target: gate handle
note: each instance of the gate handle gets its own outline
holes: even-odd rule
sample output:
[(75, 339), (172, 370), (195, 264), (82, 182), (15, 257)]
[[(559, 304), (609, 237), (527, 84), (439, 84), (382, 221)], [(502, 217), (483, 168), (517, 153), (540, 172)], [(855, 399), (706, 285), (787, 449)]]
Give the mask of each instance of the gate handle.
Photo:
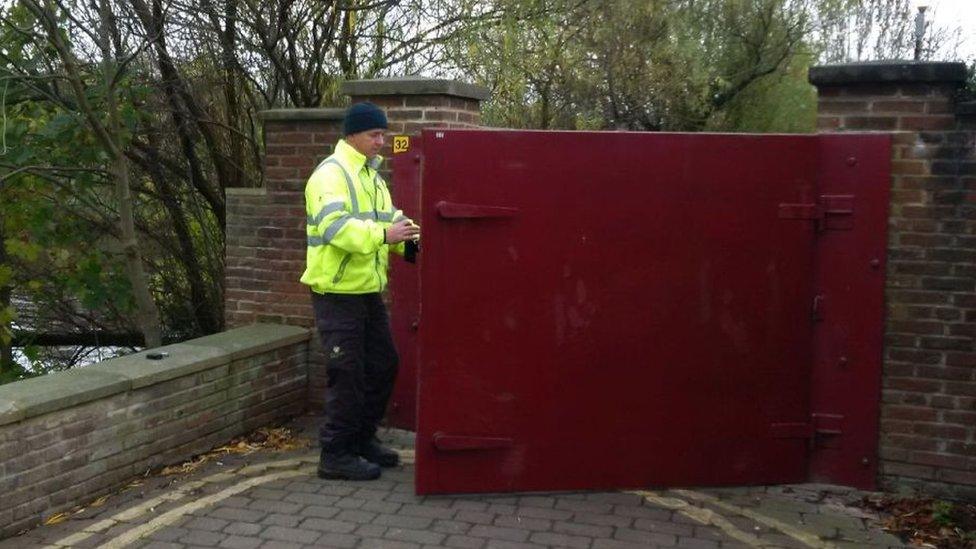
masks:
[(451, 203), (452, 202), (440, 201), (435, 206), (440, 217), (447, 219), (484, 218), (494, 218), (515, 217), (519, 212), (518, 208), (497, 206)]

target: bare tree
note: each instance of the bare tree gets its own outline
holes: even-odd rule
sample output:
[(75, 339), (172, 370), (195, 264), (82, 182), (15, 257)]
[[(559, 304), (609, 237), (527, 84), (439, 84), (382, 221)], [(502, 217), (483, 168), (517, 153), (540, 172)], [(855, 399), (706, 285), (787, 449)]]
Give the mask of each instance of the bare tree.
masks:
[(77, 106), (110, 159), (109, 171), (113, 176), (118, 216), (118, 226), (128, 274), (136, 304), (137, 322), (148, 347), (160, 346), (162, 340), (159, 313), (149, 289), (135, 232), (132, 201), (130, 190), (128, 161), (118, 138), (120, 127), (119, 112), (116, 95), (116, 85), (120, 76), (120, 65), (113, 52), (112, 29), (115, 25), (113, 15), (108, 0), (99, 0), (98, 43), (102, 56), (102, 84), (105, 90), (105, 99), (108, 118), (107, 122), (100, 118), (88, 99), (89, 91), (78, 68), (78, 62), (69, 46), (65, 41), (58, 23), (58, 9), (52, 0), (47, 0), (42, 4), (34, 0), (24, 0), (24, 4), (33, 12), (46, 32), (46, 38), (56, 51), (64, 69), (64, 76), (73, 92)]

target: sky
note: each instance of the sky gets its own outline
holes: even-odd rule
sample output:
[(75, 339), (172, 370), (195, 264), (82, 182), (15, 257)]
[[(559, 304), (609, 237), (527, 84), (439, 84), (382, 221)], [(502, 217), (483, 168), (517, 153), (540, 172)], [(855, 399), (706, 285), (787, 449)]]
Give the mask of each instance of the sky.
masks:
[(976, 57), (976, 0), (912, 0), (915, 6), (928, 6), (926, 17), (936, 25), (950, 28), (959, 27), (962, 32), (962, 42), (959, 49), (960, 60), (971, 61)]

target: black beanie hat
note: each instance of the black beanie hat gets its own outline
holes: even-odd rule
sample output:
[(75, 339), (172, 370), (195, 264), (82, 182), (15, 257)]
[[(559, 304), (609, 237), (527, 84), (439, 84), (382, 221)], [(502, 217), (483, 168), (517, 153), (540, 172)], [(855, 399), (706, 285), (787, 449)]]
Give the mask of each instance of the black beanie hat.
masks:
[(350, 106), (345, 115), (343, 127), (343, 131), (345, 136), (351, 135), (365, 131), (382, 128), (387, 130), (388, 126), (387, 119), (383, 111), (373, 103), (369, 102), (360, 102)]

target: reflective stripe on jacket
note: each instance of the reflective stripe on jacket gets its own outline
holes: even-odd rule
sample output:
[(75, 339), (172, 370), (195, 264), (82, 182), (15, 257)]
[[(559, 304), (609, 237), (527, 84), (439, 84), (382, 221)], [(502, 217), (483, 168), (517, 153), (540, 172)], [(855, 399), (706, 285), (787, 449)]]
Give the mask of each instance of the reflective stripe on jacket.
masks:
[[(383, 158), (377, 157), (368, 166), (366, 157), (343, 140), (339, 140), (332, 155), (320, 163), (307, 182), (305, 190), (307, 240), (306, 269), (300, 280), (317, 293), (363, 294), (382, 291), (386, 287), (389, 246), (384, 243), (384, 229), (404, 218), (402, 212), (394, 207), (388, 188), (376, 170)], [(391, 246), (397, 253), (403, 254), (403, 243)]]

